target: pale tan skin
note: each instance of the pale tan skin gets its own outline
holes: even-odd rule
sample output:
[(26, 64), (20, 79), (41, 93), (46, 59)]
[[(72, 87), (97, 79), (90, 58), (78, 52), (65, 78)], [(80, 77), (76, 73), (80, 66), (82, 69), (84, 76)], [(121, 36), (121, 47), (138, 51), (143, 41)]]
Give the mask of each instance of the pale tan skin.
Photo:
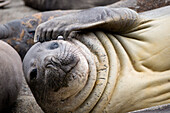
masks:
[(22, 77), (23, 79), (22, 63), (20, 57), (16, 51), (9, 45), (6, 43), (2, 41), (0, 41), (0, 112), (7, 110), (9, 110), (11, 106), (16, 100), (21, 87)]
[[(46, 41), (49, 36), (54, 36), (63, 35), (67, 40), (65, 41), (61, 40), (45, 42), (46, 43), (39, 43), (32, 47), (27, 54), (24, 60), (24, 70), (27, 81), (30, 86), (37, 101), (44, 111), (49, 113), (56, 112), (60, 113), (65, 112), (87, 113), (89, 112), (98, 113), (102, 112), (115, 113), (123, 113), (148, 107), (170, 103), (170, 85), (169, 81), (170, 77), (170, 34), (169, 30), (170, 22), (169, 23), (170, 15), (170, 7), (164, 7), (166, 8), (159, 9), (141, 14), (138, 14), (128, 9), (101, 9), (103, 8), (86, 10), (86, 14), (89, 14), (94, 11), (97, 16), (86, 16), (89, 18), (99, 17), (96, 22), (92, 21), (81, 21), (81, 18), (86, 17), (85, 15), (81, 16), (84, 12), (77, 13), (73, 16), (69, 15), (69, 20), (64, 16), (42, 24), (38, 26), (36, 33), (39, 37), (35, 37), (35, 41)], [(47, 78), (44, 78), (44, 73), (40, 70), (37, 71), (37, 77), (34, 83), (30, 80), (30, 71), (35, 68), (40, 68), (44, 66), (45, 57), (50, 56), (50, 54), (57, 55), (61, 55), (59, 59), (63, 58), (61, 54), (62, 47), (59, 46), (52, 51), (46, 48), (50, 46), (53, 42), (62, 43), (69, 48), (65, 50), (65, 54), (76, 55), (74, 52), (68, 52), (68, 50), (78, 48), (78, 62), (83, 61), (78, 65), (74, 65), (72, 71), (68, 71), (74, 74), (77, 70), (80, 74), (86, 73), (85, 78), (80, 77), (78, 81), (70, 81), (66, 86), (61, 86), (58, 91), (51, 90), (50, 86), (44, 83), (48, 83)], [(100, 16), (99, 9), (114, 17), (106, 19), (104, 15)], [(72, 31), (86, 31), (86, 32), (76, 32), (76, 36)], [(48, 93), (38, 93), (42, 90), (46, 91)], [(60, 66), (55, 65), (51, 70), (55, 67), (59, 68)], [(78, 85), (68, 85), (68, 84), (80, 84)], [(82, 79), (85, 82), (79, 83)], [(52, 105), (53, 103), (61, 103), (59, 104)], [(87, 29), (92, 30), (87, 33)], [(38, 95), (42, 94), (41, 99)], [(58, 87), (57, 84), (52, 87)], [(84, 71), (80, 71), (83, 67)], [(55, 77), (50, 78), (55, 80)], [(63, 22), (66, 24), (59, 24)], [(42, 85), (38, 84), (39, 81)], [(106, 12), (108, 11), (114, 11), (112, 12)], [(43, 69), (47, 71), (47, 68)]]

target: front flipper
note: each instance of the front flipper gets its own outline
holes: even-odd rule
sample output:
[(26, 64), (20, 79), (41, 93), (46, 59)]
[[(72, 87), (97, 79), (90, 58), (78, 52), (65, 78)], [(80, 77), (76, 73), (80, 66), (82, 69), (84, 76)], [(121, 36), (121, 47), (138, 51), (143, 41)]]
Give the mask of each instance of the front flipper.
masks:
[(115, 8), (99, 7), (95, 7), (97, 8), (93, 8), (85, 10), (67, 15), (61, 16), (41, 24), (37, 27), (34, 39), (35, 42), (40, 41), (40, 42), (52, 40), (50, 39), (57, 39), (57, 37), (61, 35), (62, 36), (66, 39), (72, 31), (92, 30), (101, 30), (109, 32), (119, 32), (117, 33), (127, 32), (138, 25), (140, 22), (140, 20), (138, 14), (134, 11), (130, 9), (126, 8)]

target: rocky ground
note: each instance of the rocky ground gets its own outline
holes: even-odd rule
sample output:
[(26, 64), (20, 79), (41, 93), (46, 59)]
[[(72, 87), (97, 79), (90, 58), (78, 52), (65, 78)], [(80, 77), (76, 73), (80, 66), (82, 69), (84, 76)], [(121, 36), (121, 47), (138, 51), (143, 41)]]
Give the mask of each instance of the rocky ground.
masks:
[(21, 0), (11, 0), (11, 3), (3, 8), (0, 8), (0, 24), (5, 23), (11, 20), (18, 19), (19, 19), (25, 16), (33, 14), (38, 12), (38, 11), (25, 6), (23, 1)]

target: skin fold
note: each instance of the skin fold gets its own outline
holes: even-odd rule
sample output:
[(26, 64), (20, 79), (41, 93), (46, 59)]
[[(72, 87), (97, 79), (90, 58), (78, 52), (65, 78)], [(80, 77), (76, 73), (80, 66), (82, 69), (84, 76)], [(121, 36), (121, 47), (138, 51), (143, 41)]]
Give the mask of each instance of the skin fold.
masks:
[[(170, 6), (146, 12), (139, 14), (132, 10), (125, 8), (119, 8), (121, 9), (102, 7), (94, 8), (59, 17), (39, 25), (35, 34), (35, 41), (41, 41), (34, 45), (28, 52), (23, 61), (24, 73), (28, 83), (37, 101), (45, 112), (75, 112), (79, 113), (96, 112), (122, 113), (158, 105), (167, 104), (170, 102), (169, 98), (170, 96), (169, 92), (170, 88), (169, 80), (170, 76), (170, 66), (169, 62), (170, 50), (169, 45), (170, 41), (169, 32)], [(44, 67), (46, 59), (46, 57), (51, 57), (50, 62), (54, 62), (51, 67)], [(63, 75), (65, 79), (61, 78), (58, 83), (48, 81), (58, 80), (58, 74), (62, 76)], [(63, 36), (63, 40), (48, 41), (57, 37), (58, 36)], [(60, 44), (65, 44), (64, 53), (58, 52), (64, 48)], [(61, 64), (64, 62), (69, 62), (67, 66)], [(66, 71), (68, 67), (73, 67), (68, 72)], [(72, 78), (75, 73), (75, 79), (66, 79), (70, 77)], [(71, 60), (72, 56), (76, 56), (75, 60)], [(87, 76), (83, 76), (84, 71)], [(65, 55), (68, 56), (64, 61)], [(42, 91), (47, 93), (38, 93)], [(56, 61), (51, 58), (55, 57)], [(85, 81), (80, 84), (81, 80)], [(52, 43), (56, 43), (57, 47)], [(75, 48), (78, 52), (74, 52)], [(66, 72), (66, 76), (62, 74)], [(30, 79), (34, 77), (33, 81)]]

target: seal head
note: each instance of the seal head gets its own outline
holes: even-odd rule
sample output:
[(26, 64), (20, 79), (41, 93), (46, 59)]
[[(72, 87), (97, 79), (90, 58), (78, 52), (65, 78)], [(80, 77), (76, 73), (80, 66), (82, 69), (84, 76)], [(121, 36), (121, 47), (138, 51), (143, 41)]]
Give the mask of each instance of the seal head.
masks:
[[(88, 67), (88, 63), (80, 48), (79, 48), (71, 42), (62, 40), (56, 40), (54, 41), (39, 43), (35, 44), (28, 52), (25, 57), (23, 62), (23, 66), (25, 77), (36, 99), (38, 99), (38, 102), (44, 111), (48, 112), (54, 112), (58, 111), (57, 109), (64, 107), (66, 103), (78, 93), (80, 92), (85, 85), (88, 77), (89, 68)], [(46, 111), (46, 107), (50, 108), (52, 110), (50, 111)], [(54, 107), (54, 103), (56, 107), (55, 109)]]

